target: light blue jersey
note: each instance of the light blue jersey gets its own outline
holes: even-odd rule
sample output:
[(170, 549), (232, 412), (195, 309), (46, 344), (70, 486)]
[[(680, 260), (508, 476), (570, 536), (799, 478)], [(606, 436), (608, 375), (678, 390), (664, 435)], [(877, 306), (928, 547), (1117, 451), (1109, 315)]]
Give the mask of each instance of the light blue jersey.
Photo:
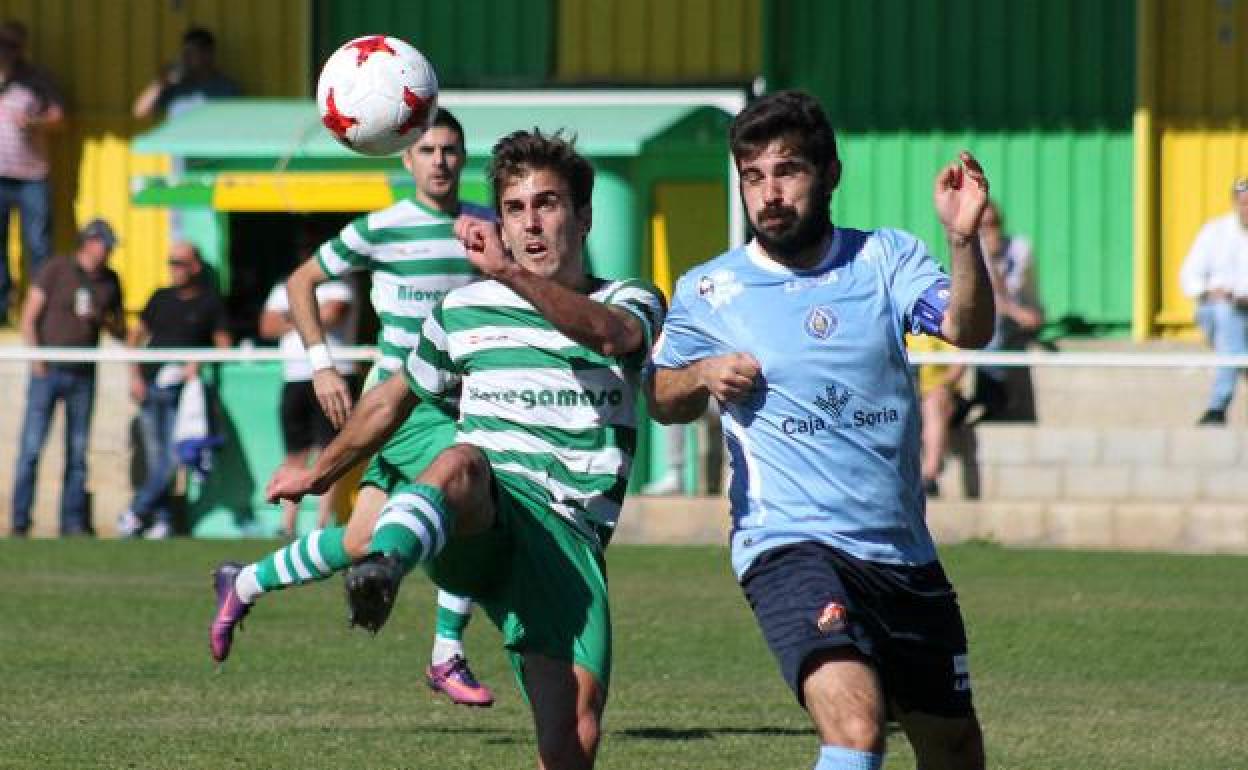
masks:
[(919, 466), (920, 437), (919, 412), (903, 339), (906, 328), (930, 327), (931, 302), (936, 294), (946, 301), (948, 279), (919, 240), (904, 232), (884, 229), (868, 232), (838, 228), (823, 260), (814, 268), (795, 272), (767, 258), (755, 244), (732, 250), (688, 272), (679, 280), (653, 363), (660, 368), (680, 368), (711, 356), (737, 352), (751, 353), (761, 364), (760, 387), (747, 401), (725, 406), (721, 422), (731, 457), (732, 562), (739, 578), (760, 553), (787, 543), (815, 540), (843, 550), (862, 560), (908, 565), (924, 565), (938, 558), (927, 526)]

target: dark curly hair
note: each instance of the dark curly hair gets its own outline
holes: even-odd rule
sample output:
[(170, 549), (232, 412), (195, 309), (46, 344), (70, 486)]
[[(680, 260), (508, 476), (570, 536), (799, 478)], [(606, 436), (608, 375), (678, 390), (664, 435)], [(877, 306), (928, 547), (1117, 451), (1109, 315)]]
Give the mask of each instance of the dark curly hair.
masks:
[(818, 169), (826, 169), (831, 162), (839, 160), (834, 130), (819, 102), (810, 94), (795, 90), (783, 90), (765, 96), (751, 103), (736, 116), (729, 130), (730, 149), (737, 164), (755, 156), (775, 139), (783, 139), (796, 154), (808, 160)]
[(548, 170), (554, 172), (567, 182), (575, 212), (590, 206), (595, 172), (590, 162), (575, 150), (575, 138), (565, 138), (562, 131), (547, 135), (537, 128), (530, 131), (516, 131), (495, 143), (487, 173), (491, 186), (496, 209), (500, 208), (502, 188), (512, 180), (537, 170)]

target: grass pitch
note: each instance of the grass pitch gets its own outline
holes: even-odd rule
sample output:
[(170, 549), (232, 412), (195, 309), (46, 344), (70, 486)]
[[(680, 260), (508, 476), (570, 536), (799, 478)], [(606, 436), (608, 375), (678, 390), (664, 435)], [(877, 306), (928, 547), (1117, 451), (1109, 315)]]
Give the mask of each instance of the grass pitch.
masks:
[[(487, 620), (478, 616), (469, 630), (468, 647), (478, 673), (499, 692), (499, 703), (490, 710), (465, 710), (431, 698), (421, 679), (432, 631), (433, 591), (424, 578), (410, 578), (386, 630), (375, 639), (346, 629), (340, 579), (264, 598), (249, 619), (226, 668), (217, 672), (209, 660), (206, 632), (212, 606), (208, 571), (222, 558), (256, 559), (274, 542), (118, 542), (0, 540), (0, 767), (267, 768), (297, 767), (524, 768), (534, 766), (530, 720)], [(959, 591), (970, 631), (973, 682), (993, 768), (1246, 768), (1248, 752), (1248, 557), (1004, 550), (987, 544), (944, 549), (945, 564)], [(599, 768), (807, 768), (814, 764), (818, 740), (783, 684), (730, 574), (724, 549), (615, 546), (609, 555), (616, 629), (616, 665)], [(900, 734), (890, 737), (889, 769), (913, 767), (913, 757)]]

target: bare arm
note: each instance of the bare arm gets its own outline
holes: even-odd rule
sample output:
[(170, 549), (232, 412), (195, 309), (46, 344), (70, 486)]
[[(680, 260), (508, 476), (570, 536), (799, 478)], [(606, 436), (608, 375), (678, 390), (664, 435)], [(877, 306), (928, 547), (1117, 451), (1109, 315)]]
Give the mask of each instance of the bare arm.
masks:
[[(132, 399), (136, 402), (142, 402), (146, 394), (146, 384), (142, 376), (141, 364), (137, 361), (130, 364), (130, 392)], [(151, 334), (141, 317), (127, 332), (126, 346), (130, 348), (136, 349), (146, 344)]]
[(137, 96), (132, 107), (132, 113), (135, 118), (144, 119), (150, 117), (155, 113), (161, 94), (167, 85), (163, 74), (149, 83)]
[(330, 279), (315, 257), (310, 257), (292, 273), (287, 282), (287, 289), (290, 307), (290, 317), (305, 347), (325, 343), (325, 333), (316, 297), (316, 287)]
[(65, 109), (58, 103), (54, 102), (50, 102), (44, 110), (37, 114), (27, 119), (27, 125), (47, 131), (54, 131), (62, 127), (65, 122)]
[(421, 399), (410, 389), (403, 375), (395, 375), (366, 393), (342, 429), (328, 447), (322, 451), (313, 467), (307, 470), (283, 464), (275, 473), (266, 490), (266, 496), (271, 501), (282, 499), (298, 500), (307, 493), (322, 493), (358, 461), (375, 453), (402, 423)]
[[(313, 255), (293, 272), (287, 282), (291, 318), (306, 349), (325, 344), (325, 328), (316, 297), (316, 287), (330, 278), (317, 260)], [(313, 385), (320, 406), (335, 428), (342, 429), (352, 409), (352, 395), (344, 377), (332, 366), (319, 365), (314, 361)]]
[(950, 299), (941, 328), (941, 337), (960, 348), (981, 348), (992, 339), (995, 311), (991, 279), (980, 248), (978, 233), (979, 221), (988, 200), (988, 181), (977, 161), (967, 152), (961, 152), (958, 163), (947, 165), (936, 177), (934, 200), (938, 216), (945, 229), (951, 252), (951, 284)]
[(279, 339), (294, 327), (293, 323), (287, 315), (274, 310), (263, 310), (258, 323), (258, 332), (261, 338), (267, 340)]
[(464, 240), (469, 259), (483, 273), (507, 286), (529, 302), (561, 332), (577, 342), (605, 356), (618, 357), (638, 350), (645, 345), (645, 335), (640, 321), (625, 309), (608, 307), (554, 281), (527, 270), (508, 258), (499, 237), (496, 225), (478, 220), (467, 225)]
[(605, 356), (618, 357), (636, 351), (644, 345), (645, 337), (640, 321), (631, 313), (621, 308), (607, 306), (510, 262), (507, 267), (491, 276), (527, 300), (560, 331), (577, 342)]
[(319, 305), (320, 317), (323, 328), (328, 328), (333, 329), (343, 322), (346, 318), (350, 309), (350, 303), (342, 300), (329, 300)]
[(746, 353), (733, 353), (704, 359), (679, 369), (657, 368), (645, 384), (651, 417), (662, 424), (687, 423), (695, 420), (703, 414), (712, 396), (722, 403), (737, 403), (747, 398), (757, 385), (761, 367), (754, 357)]
[(111, 310), (107, 311), (103, 319), (103, 325), (106, 331), (117, 340), (126, 341), (128, 331), (126, 323), (124, 308), (119, 305)]

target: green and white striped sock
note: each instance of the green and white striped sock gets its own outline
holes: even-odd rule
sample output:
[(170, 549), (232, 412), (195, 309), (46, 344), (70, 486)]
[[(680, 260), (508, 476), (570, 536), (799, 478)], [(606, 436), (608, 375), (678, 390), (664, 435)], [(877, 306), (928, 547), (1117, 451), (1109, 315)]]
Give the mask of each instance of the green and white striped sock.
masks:
[(283, 589), (290, 586), (324, 579), (350, 566), (351, 562), (343, 543), (346, 530), (344, 526), (315, 530), (283, 547), (243, 570), (236, 581), (236, 587), (242, 600), (250, 603), (261, 593)]
[(435, 665), (443, 663), (456, 655), (463, 655), (462, 637), (471, 617), (473, 603), (471, 599), (454, 595), (440, 590), (438, 594), (438, 603), (436, 615), (435, 641), (431, 653), (431, 662)]
[(424, 484), (411, 484), (399, 488), (389, 499), (379, 515), (370, 548), (372, 553), (396, 553), (406, 571), (431, 559), (445, 547), (448, 536), (452, 529), (453, 519), (442, 492), (435, 487)]

